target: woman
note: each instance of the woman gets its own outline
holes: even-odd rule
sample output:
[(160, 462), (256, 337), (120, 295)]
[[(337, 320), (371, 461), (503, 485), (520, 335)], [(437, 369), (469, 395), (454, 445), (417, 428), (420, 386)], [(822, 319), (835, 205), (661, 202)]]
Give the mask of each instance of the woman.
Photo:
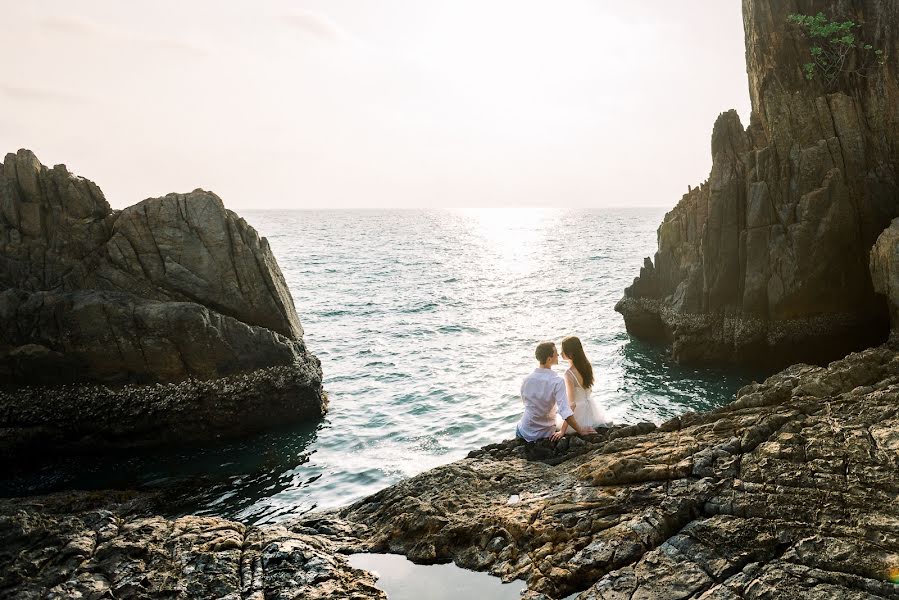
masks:
[[(577, 422), (589, 427), (606, 425), (610, 423), (603, 410), (591, 397), (592, 388), (594, 381), (593, 369), (585, 354), (580, 339), (574, 336), (570, 336), (563, 339), (561, 343), (561, 354), (563, 359), (569, 361), (571, 365), (564, 375), (567, 397)], [(564, 435), (574, 433), (567, 423), (558, 419), (556, 424), (561, 427), (552, 439), (559, 439)]]

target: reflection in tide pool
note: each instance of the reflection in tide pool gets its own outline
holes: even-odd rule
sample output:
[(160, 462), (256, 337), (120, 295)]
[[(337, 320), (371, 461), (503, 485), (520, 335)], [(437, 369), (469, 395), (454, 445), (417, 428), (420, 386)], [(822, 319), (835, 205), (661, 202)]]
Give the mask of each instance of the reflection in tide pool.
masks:
[(520, 581), (504, 584), (500, 579), (487, 574), (463, 569), (453, 564), (427, 565), (416, 565), (401, 555), (385, 554), (353, 554), (348, 557), (350, 564), (355, 568), (373, 572), (377, 578), (377, 587), (387, 593), (389, 600), (457, 600), (461, 598), (475, 600), (519, 600), (521, 591), (527, 586)]
[(614, 305), (656, 246), (655, 231), (664, 211), (659, 209), (564, 210), (560, 209), (480, 209), (452, 211), (244, 211), (241, 216), (267, 237), (293, 295), (308, 347), (321, 359), (330, 400), (329, 416), (319, 424), (293, 427), (216, 448), (59, 462), (28, 478), (0, 481), (0, 494), (38, 493), (67, 487), (118, 488), (186, 482), (182, 510), (263, 523), (320, 508), (346, 504), (427, 469), (464, 457), (471, 449), (512, 437), (522, 408), (518, 394), (522, 378), (534, 368), (533, 348), (537, 341), (579, 335), (598, 375), (593, 394), (616, 422), (661, 421), (689, 410), (707, 410), (729, 401), (739, 387), (761, 374), (684, 368), (670, 362), (662, 349), (630, 340)]

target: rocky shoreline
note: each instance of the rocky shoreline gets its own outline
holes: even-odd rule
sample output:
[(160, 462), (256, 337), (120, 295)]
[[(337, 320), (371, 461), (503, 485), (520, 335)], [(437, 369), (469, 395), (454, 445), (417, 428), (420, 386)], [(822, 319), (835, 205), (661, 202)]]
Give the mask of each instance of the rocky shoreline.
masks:
[(397, 552), (424, 563), (453, 561), (460, 566), (527, 582), (529, 598), (557, 598), (580, 591), (579, 600), (650, 597), (711, 598), (775, 598), (786, 597), (899, 598), (899, 352), (899, 346), (885, 345), (850, 355), (825, 367), (799, 364), (739, 391), (731, 404), (708, 413), (688, 413), (660, 425), (644, 424), (617, 427), (588, 438), (528, 444), (513, 439), (474, 451), (466, 459), (428, 471), (345, 508), (271, 526), (250, 527), (222, 519), (187, 516), (168, 520), (157, 516), (165, 499), (145, 495), (74, 492), (42, 497), (0, 500), (0, 597), (101, 597), (109, 591), (116, 597), (242, 597), (382, 598), (370, 575), (350, 569), (341, 554), (360, 551)]
[[(659, 426), (629, 426), (586, 441), (571, 458), (555, 466), (521, 459), (524, 449), (512, 441), (474, 453), (468, 459), (424, 473), (340, 511), (340, 517), (368, 526), (367, 538), (378, 550), (400, 552), (418, 561), (454, 561), (461, 566), (528, 581), (529, 590), (555, 598), (586, 589), (579, 598), (694, 597), (777, 597), (833, 594), (838, 597), (899, 597), (899, 587), (889, 580), (899, 562), (899, 352), (884, 346), (853, 354), (824, 368), (797, 364), (761, 383), (743, 387), (730, 405), (708, 413), (683, 415)], [(507, 503), (513, 493), (522, 499), (516, 504)]]

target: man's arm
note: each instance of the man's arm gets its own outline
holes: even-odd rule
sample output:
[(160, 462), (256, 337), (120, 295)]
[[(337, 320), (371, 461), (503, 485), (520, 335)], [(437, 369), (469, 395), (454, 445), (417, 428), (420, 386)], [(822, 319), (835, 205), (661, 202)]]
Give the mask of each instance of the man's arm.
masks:
[[(571, 399), (574, 394), (574, 386), (569, 376), (569, 372), (566, 372), (564, 378), (566, 397), (569, 406), (573, 412), (574, 408), (571, 404)], [(564, 420), (557, 434), (553, 436), (554, 439), (558, 439), (565, 435), (569, 426), (568, 420)]]

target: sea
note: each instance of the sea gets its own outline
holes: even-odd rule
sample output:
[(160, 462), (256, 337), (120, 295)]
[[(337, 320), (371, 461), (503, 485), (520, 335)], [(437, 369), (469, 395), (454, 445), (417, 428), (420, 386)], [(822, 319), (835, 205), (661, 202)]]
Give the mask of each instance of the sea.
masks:
[(524, 208), (520, 209), (345, 210), (286, 211), (248, 210), (239, 212), (269, 243), (292, 293), (308, 348), (321, 359), (330, 411), (321, 422), (286, 427), (247, 439), (199, 449), (170, 449), (104, 458), (64, 458), (29, 476), (0, 480), (1, 495), (37, 494), (64, 489), (172, 488), (189, 490), (177, 505), (180, 512), (228, 517), (257, 524), (351, 503), (405, 478), (464, 457), (471, 450), (512, 437), (521, 410), (520, 381), (536, 367), (533, 349), (539, 341), (579, 336), (597, 375), (592, 394), (615, 423), (662, 422), (685, 411), (706, 411), (729, 402), (738, 388), (765, 375), (757, 372), (683, 367), (671, 361), (665, 349), (630, 338), (614, 305), (656, 247), (656, 232), (665, 208), (576, 209)]

